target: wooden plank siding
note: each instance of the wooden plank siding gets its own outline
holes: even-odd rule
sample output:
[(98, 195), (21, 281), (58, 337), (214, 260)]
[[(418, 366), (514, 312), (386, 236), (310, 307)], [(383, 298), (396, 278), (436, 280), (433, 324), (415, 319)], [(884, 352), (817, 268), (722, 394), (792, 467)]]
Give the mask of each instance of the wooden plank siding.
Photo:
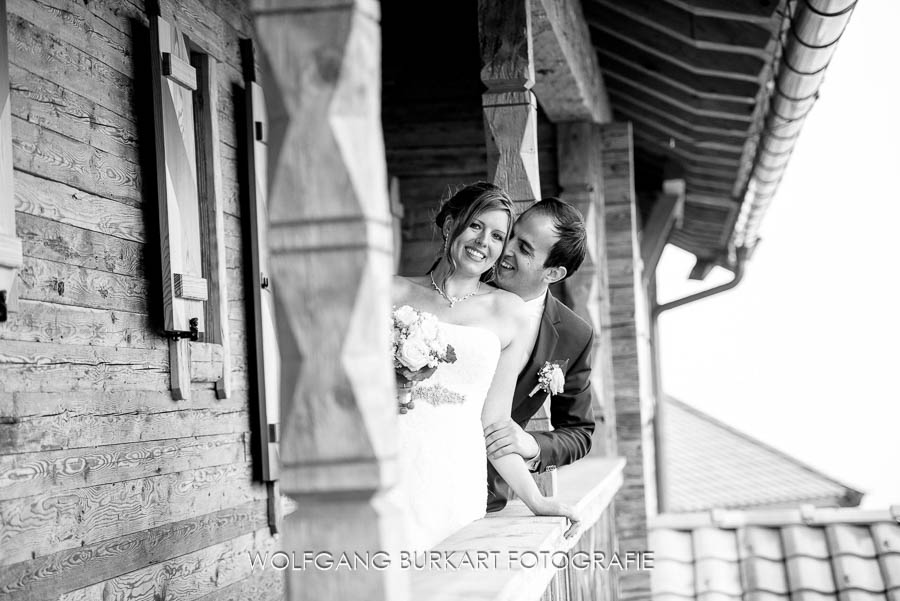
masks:
[(155, 174), (147, 160), (147, 117), (138, 101), (150, 69), (143, 63), (149, 23), (143, 0), (7, 0), (15, 227), (23, 246), (23, 265), (18, 275), (18, 310), (0, 328), (0, 600), (143, 598), (157, 600), (281, 599), (284, 588), (281, 572), (252, 570), (248, 554), (276, 550), (267, 525), (267, 488), (252, 479), (242, 236), (237, 132), (234, 95), (243, 84), (239, 39), (253, 35), (248, 6), (236, 0), (162, 0), (160, 12), (217, 61), (215, 128), (224, 212), (225, 288), (232, 388), (228, 399), (217, 399), (216, 384), (226, 360), (222, 344), (192, 343), (190, 402), (174, 402), (169, 386), (169, 353), (158, 313), (156, 199), (147, 195)]

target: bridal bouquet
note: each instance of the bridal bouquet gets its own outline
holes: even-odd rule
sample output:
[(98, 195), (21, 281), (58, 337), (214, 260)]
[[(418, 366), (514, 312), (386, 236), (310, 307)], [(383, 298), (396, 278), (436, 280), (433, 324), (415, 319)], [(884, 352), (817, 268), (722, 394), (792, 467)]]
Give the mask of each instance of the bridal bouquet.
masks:
[(398, 385), (407, 402), (400, 402), (400, 412), (405, 413), (414, 406), (410, 399), (412, 382), (421, 381), (430, 377), (441, 363), (452, 363), (456, 361), (456, 354), (452, 346), (444, 342), (440, 333), (436, 316), (432, 314), (419, 311), (405, 304), (393, 311), (393, 328), (392, 347), (393, 361)]

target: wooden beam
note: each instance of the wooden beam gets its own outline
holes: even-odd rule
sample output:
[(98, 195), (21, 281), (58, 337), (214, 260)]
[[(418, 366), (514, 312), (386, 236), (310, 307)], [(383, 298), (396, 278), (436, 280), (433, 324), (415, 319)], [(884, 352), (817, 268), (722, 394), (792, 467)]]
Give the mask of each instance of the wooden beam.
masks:
[(658, 263), (673, 227), (683, 216), (685, 193), (685, 180), (666, 180), (663, 184), (663, 191), (658, 195), (646, 224), (641, 232), (641, 256), (643, 263), (643, 281), (645, 286), (649, 284), (655, 272)]
[(657, 80), (661, 80), (698, 96), (713, 99), (749, 104), (754, 103), (760, 86), (756, 81), (737, 80), (713, 74), (699, 74), (671, 61), (665, 60), (656, 54), (651, 53), (632, 47), (621, 39), (610, 36), (594, 29), (592, 37), (604, 74), (608, 69), (606, 63), (610, 58), (621, 64), (628, 65), (631, 69), (653, 74)]
[(479, 0), (478, 7), (479, 36), (482, 61), (481, 78), (487, 89), (482, 98), (483, 105), (488, 168), (488, 180), (505, 189), (513, 200), (524, 205), (540, 198), (540, 187), (538, 161), (536, 100), (531, 90), (535, 80), (529, 0)]
[(640, 108), (654, 114), (665, 117), (673, 121), (678, 122), (699, 132), (737, 136), (744, 138), (748, 137), (751, 124), (748, 120), (730, 119), (715, 116), (701, 115), (677, 105), (662, 101), (656, 96), (638, 93), (634, 94), (628, 85), (609, 90), (614, 103), (624, 102)]
[(627, 117), (643, 128), (653, 130), (659, 133), (661, 137), (666, 137), (677, 143), (690, 146), (698, 149), (713, 150), (734, 154), (738, 159), (743, 154), (743, 147), (742, 140), (738, 138), (729, 138), (718, 141), (710, 138), (710, 136), (696, 137), (691, 133), (678, 126), (662, 123), (657, 119), (635, 110), (626, 105), (616, 106), (616, 112)]
[(728, 53), (699, 49), (674, 38), (660, 35), (656, 29), (601, 11), (599, 15), (588, 15), (588, 22), (593, 29), (610, 37), (616, 38), (631, 46), (670, 62), (699, 75), (707, 75), (759, 83), (768, 70), (768, 61), (759, 57), (742, 54)]
[(747, 128), (737, 130), (721, 129), (703, 125), (704, 120), (685, 118), (678, 115), (671, 111), (665, 111), (640, 99), (627, 95), (617, 94), (612, 97), (616, 99), (616, 109), (636, 115), (646, 115), (657, 122), (665, 124), (699, 140), (714, 141), (725, 143), (735, 143), (742, 144), (748, 135)]
[[(392, 232), (388, 207), (385, 154), (381, 127), (381, 59), (380, 4), (374, 0), (255, 0), (251, 1), (268, 119), (268, 245), (281, 361), (281, 489), (299, 505), (297, 511), (285, 517), (281, 531), (284, 549), (316, 549), (339, 556), (346, 549), (395, 551), (404, 545), (401, 510), (381, 494), (396, 483), (396, 399), (389, 353), (392, 258)], [(286, 598), (303, 601), (330, 598), (379, 600), (408, 597), (406, 575), (397, 570), (286, 572)]]
[(719, 0), (662, 0), (664, 2), (683, 9), (695, 15), (753, 23), (765, 26), (772, 25), (773, 21), (779, 21), (778, 8), (784, 3), (779, 1), (762, 2), (758, 0), (734, 0), (724, 4)]
[(752, 87), (742, 84), (742, 89), (726, 89), (727, 92), (738, 92), (738, 94), (720, 93), (721, 87), (714, 89), (709, 85), (714, 82), (694, 78), (688, 82), (705, 86), (701, 88), (692, 87), (683, 81), (674, 78), (680, 73), (664, 73), (659, 71), (652, 60), (643, 64), (598, 48), (597, 55), (601, 60), (604, 76), (610, 90), (627, 84), (645, 95), (653, 96), (686, 110), (693, 110), (699, 115), (706, 115), (728, 119), (751, 120), (756, 97), (747, 94), (752, 92)]
[(726, 167), (737, 169), (740, 165), (740, 159), (724, 156), (718, 153), (710, 153), (700, 152), (696, 149), (687, 145), (679, 147), (676, 142), (675, 147), (670, 146), (668, 138), (662, 138), (659, 134), (646, 131), (641, 124), (632, 124), (634, 137), (650, 143), (652, 147), (661, 151), (665, 154), (670, 154), (699, 165)]
[(694, 267), (690, 270), (689, 279), (694, 280), (704, 280), (711, 271), (715, 264), (713, 261), (697, 258)]
[(616, 2), (609, 0), (592, 0), (587, 3), (586, 13), (591, 14), (598, 12), (599, 6), (608, 11), (612, 11), (697, 49), (749, 55), (768, 61), (776, 43), (776, 37), (768, 28), (752, 23), (744, 23), (705, 16), (696, 16), (680, 7), (654, 0), (630, 0), (626, 3)]
[(551, 121), (585, 121), (603, 123), (611, 121), (611, 112), (596, 54), (593, 49), (587, 24), (582, 13), (581, 2), (560, 2), (556, 0), (531, 0), (531, 20), (535, 71), (537, 75), (534, 90), (540, 104)]

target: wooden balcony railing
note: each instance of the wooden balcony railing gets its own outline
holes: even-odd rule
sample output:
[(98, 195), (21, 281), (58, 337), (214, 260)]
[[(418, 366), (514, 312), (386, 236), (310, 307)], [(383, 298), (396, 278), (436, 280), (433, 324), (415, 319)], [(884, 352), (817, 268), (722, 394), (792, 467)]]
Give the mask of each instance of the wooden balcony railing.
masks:
[[(422, 568), (411, 570), (411, 599), (418, 601), (528, 601), (532, 600), (573, 601), (612, 601), (615, 597), (614, 574), (602, 569), (600, 562), (583, 561), (595, 551), (608, 555), (615, 551), (614, 518), (608, 509), (623, 480), (624, 458), (587, 458), (558, 470), (559, 499), (578, 507), (584, 519), (579, 537), (565, 540), (566, 522), (560, 517), (534, 517), (521, 501), (513, 501), (503, 511), (491, 514), (456, 533), (434, 548), (434, 563), (430, 569), (425, 556), (421, 557)], [(581, 562), (573, 561), (577, 552), (581, 552)]]

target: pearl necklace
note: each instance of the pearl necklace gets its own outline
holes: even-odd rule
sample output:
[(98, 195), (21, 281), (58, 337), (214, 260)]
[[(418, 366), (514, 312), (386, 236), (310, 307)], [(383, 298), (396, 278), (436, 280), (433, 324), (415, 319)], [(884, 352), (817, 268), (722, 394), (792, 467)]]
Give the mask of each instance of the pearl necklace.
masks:
[(443, 298), (449, 303), (450, 308), (453, 308), (456, 303), (466, 300), (477, 294), (480, 288), (481, 281), (479, 280), (474, 291), (460, 297), (454, 297), (447, 295), (443, 289), (437, 284), (434, 278), (433, 271), (430, 275), (432, 284), (434, 288), (439, 294)]

